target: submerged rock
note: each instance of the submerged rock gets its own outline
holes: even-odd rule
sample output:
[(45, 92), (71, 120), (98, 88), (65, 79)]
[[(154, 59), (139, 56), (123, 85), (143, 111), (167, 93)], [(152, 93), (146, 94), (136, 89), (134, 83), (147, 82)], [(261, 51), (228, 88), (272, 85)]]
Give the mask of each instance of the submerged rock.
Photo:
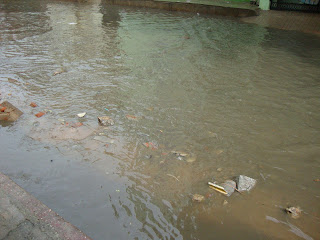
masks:
[(256, 180), (252, 178), (242, 175), (240, 175), (236, 178), (237, 188), (240, 192), (245, 191), (249, 191), (255, 186), (256, 182)]

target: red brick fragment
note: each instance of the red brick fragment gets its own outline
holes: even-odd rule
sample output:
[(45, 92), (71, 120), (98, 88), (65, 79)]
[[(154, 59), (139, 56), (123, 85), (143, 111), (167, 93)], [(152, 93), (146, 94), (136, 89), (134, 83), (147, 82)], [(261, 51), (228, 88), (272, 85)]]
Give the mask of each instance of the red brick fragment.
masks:
[(30, 105), (32, 107), (37, 107), (37, 104), (35, 102), (31, 102)]
[(44, 115), (46, 114), (44, 112), (40, 112), (34, 115), (39, 118), (43, 116)]

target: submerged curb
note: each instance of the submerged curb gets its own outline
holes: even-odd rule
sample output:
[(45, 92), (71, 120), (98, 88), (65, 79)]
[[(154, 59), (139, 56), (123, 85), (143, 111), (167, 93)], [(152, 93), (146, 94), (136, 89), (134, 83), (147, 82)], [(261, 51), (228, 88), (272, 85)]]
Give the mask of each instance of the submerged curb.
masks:
[(0, 218), (2, 222), (0, 237), (17, 239), (21, 236), (29, 236), (33, 239), (51, 239), (56, 240), (60, 239), (79, 240), (91, 240), (91, 239), (74, 226), (65, 220), (45, 205), (16, 184), (8, 177), (0, 172)]
[(128, 6), (141, 7), (161, 9), (165, 10), (174, 11), (194, 12), (197, 13), (217, 15), (225, 16), (240, 17), (247, 17), (256, 16), (260, 15), (258, 10), (244, 8), (228, 7), (221, 6), (209, 5), (194, 3), (171, 2), (163, 1), (141, 0), (105, 0), (107, 3), (115, 5)]

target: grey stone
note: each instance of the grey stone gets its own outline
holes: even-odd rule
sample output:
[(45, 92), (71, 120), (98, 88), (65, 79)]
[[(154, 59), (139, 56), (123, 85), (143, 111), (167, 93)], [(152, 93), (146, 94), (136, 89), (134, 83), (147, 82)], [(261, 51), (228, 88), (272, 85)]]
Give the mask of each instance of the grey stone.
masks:
[(255, 186), (256, 182), (256, 180), (252, 178), (242, 175), (240, 175), (236, 178), (237, 188), (240, 192), (245, 191), (249, 191)]
[(227, 193), (227, 195), (228, 197), (232, 195), (232, 194), (235, 190), (236, 186), (236, 182), (235, 182), (232, 180), (226, 180), (225, 182), (220, 185), (225, 189), (225, 190)]

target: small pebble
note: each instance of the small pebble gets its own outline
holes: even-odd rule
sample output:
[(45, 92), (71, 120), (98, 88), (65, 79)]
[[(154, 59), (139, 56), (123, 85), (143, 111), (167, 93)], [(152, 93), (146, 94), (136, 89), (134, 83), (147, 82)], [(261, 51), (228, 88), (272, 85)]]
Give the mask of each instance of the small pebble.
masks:
[(37, 121), (33, 123), (34, 128), (35, 127), (38, 127), (40, 124), (41, 123)]

